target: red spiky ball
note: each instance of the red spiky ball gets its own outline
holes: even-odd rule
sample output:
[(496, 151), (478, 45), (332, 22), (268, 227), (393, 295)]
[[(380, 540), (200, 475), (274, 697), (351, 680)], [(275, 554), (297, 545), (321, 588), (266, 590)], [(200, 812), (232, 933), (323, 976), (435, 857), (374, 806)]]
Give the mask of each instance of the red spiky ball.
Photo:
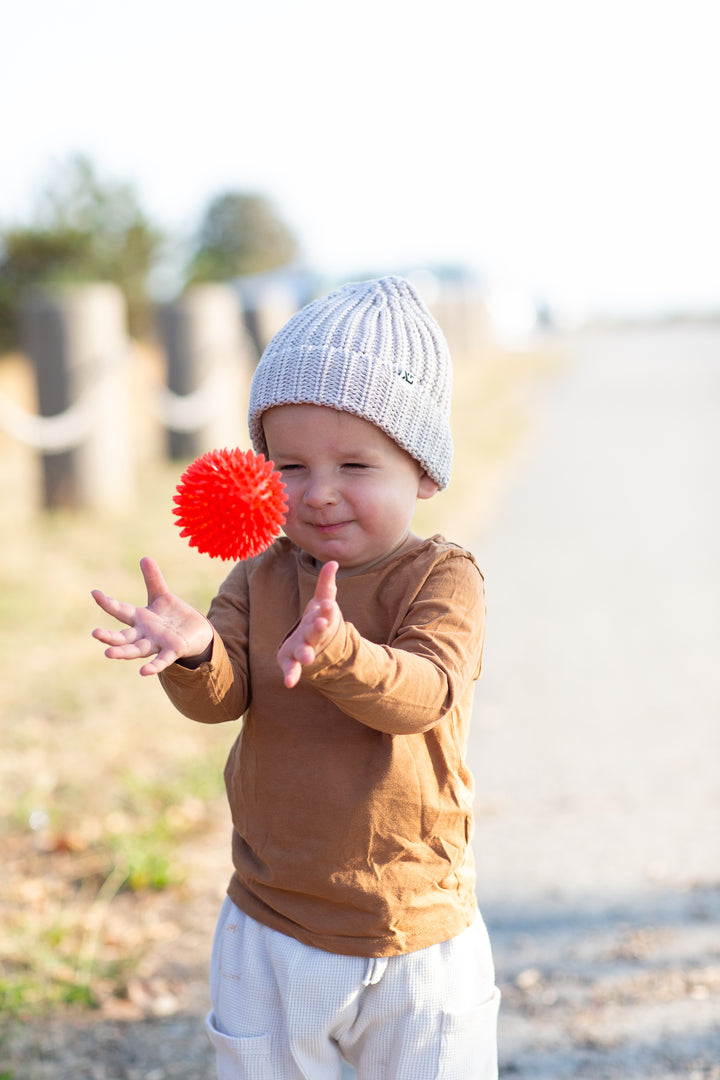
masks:
[(255, 556), (267, 548), (278, 535), (285, 520), (287, 505), (284, 484), (272, 461), (266, 460), (264, 455), (235, 448), (209, 451), (196, 459), (183, 473), (174, 500), (176, 506), (173, 510), (182, 537), (187, 537), (190, 546), (213, 557), (236, 561)]

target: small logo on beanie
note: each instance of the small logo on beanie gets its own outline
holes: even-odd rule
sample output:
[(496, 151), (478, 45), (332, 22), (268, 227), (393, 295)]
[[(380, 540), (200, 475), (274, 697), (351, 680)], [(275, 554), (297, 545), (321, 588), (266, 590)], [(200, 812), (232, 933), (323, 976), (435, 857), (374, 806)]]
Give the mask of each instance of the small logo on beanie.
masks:
[(403, 381), (413, 386), (416, 377), (414, 373), (407, 370), (407, 369), (399, 368), (398, 373)]

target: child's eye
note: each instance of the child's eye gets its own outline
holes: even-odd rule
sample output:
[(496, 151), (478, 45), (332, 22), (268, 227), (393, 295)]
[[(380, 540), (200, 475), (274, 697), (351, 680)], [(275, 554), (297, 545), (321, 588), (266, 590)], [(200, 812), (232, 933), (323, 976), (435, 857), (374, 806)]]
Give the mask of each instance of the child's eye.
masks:
[(343, 467), (347, 469), (354, 470), (363, 470), (369, 467), (365, 463), (359, 462), (346, 462)]
[(284, 464), (278, 467), (283, 474), (295, 472), (298, 471), (303, 467), (299, 464), (294, 464)]

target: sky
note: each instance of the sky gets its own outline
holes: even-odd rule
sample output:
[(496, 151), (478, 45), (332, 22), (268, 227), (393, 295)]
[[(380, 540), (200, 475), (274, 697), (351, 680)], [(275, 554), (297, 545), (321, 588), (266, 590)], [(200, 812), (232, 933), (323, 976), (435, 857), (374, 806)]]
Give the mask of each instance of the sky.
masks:
[(75, 153), (88, 154), (102, 177), (132, 182), (150, 218), (180, 236), (192, 236), (210, 199), (226, 190), (264, 193), (296, 234), (307, 265), (322, 274), (349, 278), (362, 271), (394, 272), (422, 266), (461, 265), (491, 283), (537, 297), (559, 311), (627, 314), (720, 309), (720, 155), (716, 152), (720, 75), (716, 49), (720, 12), (714, 0), (257, 0), (0, 0), (0, 226), (25, 222), (56, 165)]

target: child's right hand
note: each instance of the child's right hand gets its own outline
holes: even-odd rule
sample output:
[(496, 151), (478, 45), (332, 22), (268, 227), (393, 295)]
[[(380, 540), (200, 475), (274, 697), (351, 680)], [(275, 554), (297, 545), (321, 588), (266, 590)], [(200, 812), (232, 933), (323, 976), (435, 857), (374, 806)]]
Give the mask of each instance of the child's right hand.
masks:
[(342, 616), (336, 600), (337, 589), (336, 578), (339, 563), (331, 561), (321, 567), (314, 595), (307, 604), (301, 620), (280, 646), (277, 655), (277, 661), (283, 672), (284, 685), (290, 689), (297, 685), (302, 674), (302, 668), (311, 663), (332, 638), (342, 620)]
[(93, 630), (93, 637), (109, 646), (104, 652), (107, 657), (115, 659), (139, 659), (152, 656), (156, 658), (140, 667), (140, 674), (144, 676), (157, 674), (181, 658), (201, 658), (208, 652), (213, 638), (212, 626), (203, 615), (180, 598), (170, 592), (158, 565), (151, 558), (143, 558), (140, 564), (147, 591), (148, 607), (138, 607), (113, 599), (99, 590), (93, 590), (92, 596), (103, 611), (129, 626), (124, 630)]

